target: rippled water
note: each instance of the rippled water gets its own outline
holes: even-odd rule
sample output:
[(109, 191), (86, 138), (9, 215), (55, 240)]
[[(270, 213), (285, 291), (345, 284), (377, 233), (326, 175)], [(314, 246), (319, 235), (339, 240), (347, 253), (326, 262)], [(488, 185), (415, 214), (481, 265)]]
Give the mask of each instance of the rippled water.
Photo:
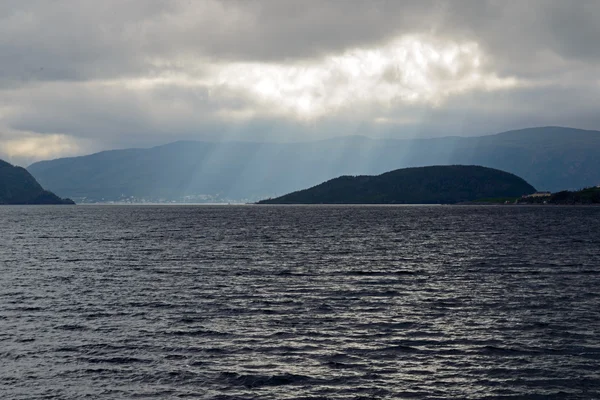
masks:
[(0, 399), (58, 398), (213, 398), (217, 399), (358, 398), (600, 398), (600, 208), (570, 207), (407, 207), (110, 206), (0, 207)]

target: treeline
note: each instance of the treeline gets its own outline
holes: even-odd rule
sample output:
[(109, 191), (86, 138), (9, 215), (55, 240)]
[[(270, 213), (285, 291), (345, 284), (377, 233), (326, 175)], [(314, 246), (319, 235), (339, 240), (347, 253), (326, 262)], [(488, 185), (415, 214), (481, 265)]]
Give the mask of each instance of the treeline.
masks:
[(562, 191), (554, 193), (546, 197), (535, 197), (523, 198), (519, 200), (519, 204), (560, 204), (577, 205), (596, 204), (600, 204), (600, 187), (590, 187), (577, 191)]

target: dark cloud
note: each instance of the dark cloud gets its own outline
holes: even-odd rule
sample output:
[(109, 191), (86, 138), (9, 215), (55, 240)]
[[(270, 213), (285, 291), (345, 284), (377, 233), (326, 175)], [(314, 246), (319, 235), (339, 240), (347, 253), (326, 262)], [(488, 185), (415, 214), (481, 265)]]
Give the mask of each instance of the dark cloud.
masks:
[[(372, 45), (406, 33), (424, 33), (479, 42), (496, 62), (512, 73), (527, 73), (526, 67), (536, 67), (538, 57), (574, 60), (597, 60), (600, 56), (600, 47), (595, 43), (600, 35), (600, 3), (593, 1), (566, 2), (559, 0), (530, 0), (526, 2), (513, 2), (469, 0), (458, 2), (428, 0), (394, 1), (309, 0), (300, 2), (274, 0), (206, 1), (191, 2), (187, 1), (34, 1), (4, 1), (0, 6), (0, 76), (16, 79), (83, 79), (98, 77), (121, 77), (133, 74), (152, 74), (194, 57), (205, 57), (224, 60), (281, 61), (302, 58), (312, 58), (358, 46)], [(156, 59), (171, 60), (171, 65), (157, 64)]]

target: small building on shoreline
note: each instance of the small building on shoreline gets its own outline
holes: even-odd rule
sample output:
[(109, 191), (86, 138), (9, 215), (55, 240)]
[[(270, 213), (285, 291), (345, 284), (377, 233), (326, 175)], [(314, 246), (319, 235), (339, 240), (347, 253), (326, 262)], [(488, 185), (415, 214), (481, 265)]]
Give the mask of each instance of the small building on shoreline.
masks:
[(534, 198), (547, 197), (551, 196), (551, 192), (538, 192), (531, 194), (527, 195), (523, 195), (522, 198)]

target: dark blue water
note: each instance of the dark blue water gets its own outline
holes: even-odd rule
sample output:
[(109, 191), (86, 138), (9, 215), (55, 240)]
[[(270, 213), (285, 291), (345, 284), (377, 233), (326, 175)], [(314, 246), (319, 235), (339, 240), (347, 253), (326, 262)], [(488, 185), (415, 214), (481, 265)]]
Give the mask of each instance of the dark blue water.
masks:
[(68, 206), (62, 207), (0, 207), (0, 399), (243, 398), (277, 399), (508, 398), (600, 398), (600, 208), (572, 207), (272, 207), (242, 206), (205, 207)]

